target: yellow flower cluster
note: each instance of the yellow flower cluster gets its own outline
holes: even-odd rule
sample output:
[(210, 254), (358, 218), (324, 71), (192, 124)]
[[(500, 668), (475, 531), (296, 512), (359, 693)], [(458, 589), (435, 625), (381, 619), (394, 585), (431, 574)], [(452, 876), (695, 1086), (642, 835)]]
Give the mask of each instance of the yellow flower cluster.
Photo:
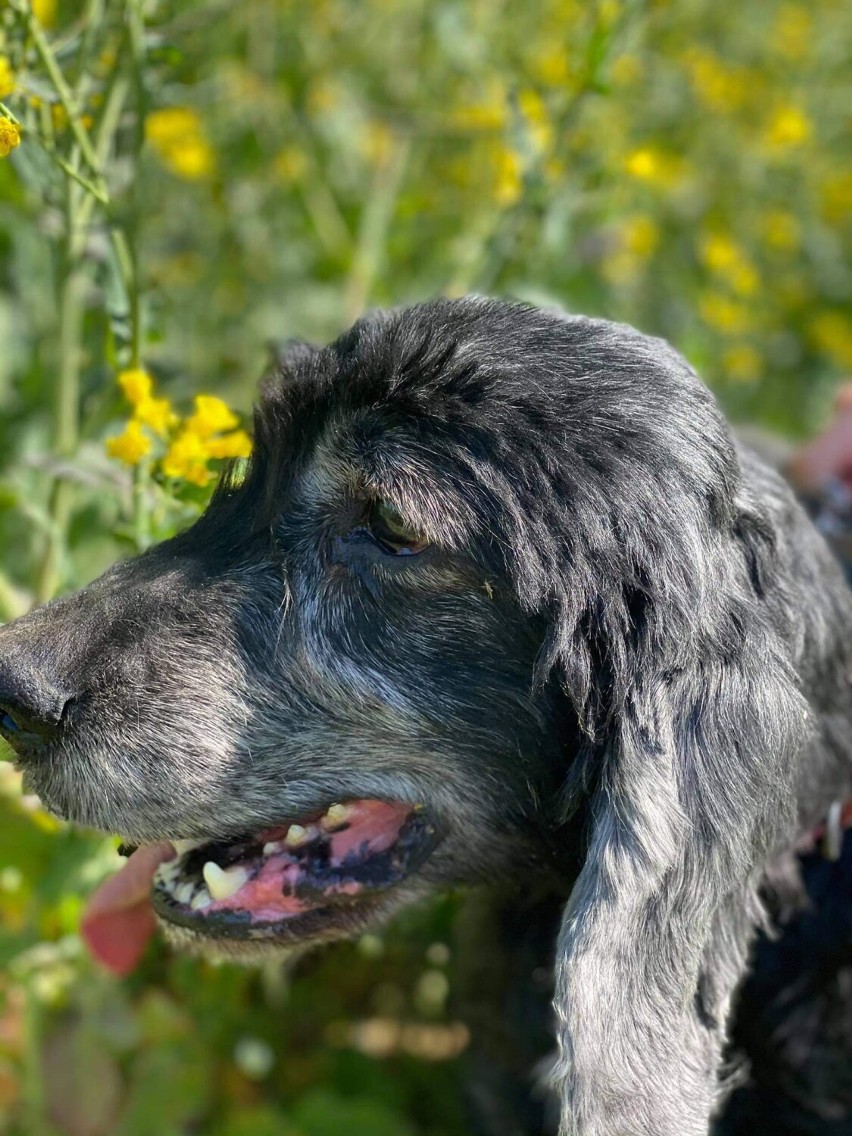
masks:
[(729, 236), (723, 233), (712, 233), (703, 239), (700, 250), (703, 262), (712, 273), (728, 284), (733, 291), (740, 295), (752, 295), (757, 289), (759, 282), (758, 275), (754, 266), (742, 248)]
[(754, 77), (748, 75), (744, 68), (729, 66), (712, 53), (692, 46), (685, 54), (683, 60), (684, 66), (694, 91), (702, 103), (713, 111), (721, 113), (729, 113), (743, 106), (754, 86)]
[(768, 150), (775, 153), (781, 153), (799, 148), (810, 140), (812, 133), (811, 121), (802, 109), (792, 105), (780, 107), (774, 114), (767, 127), (765, 139)]
[(166, 477), (185, 481), (200, 486), (208, 485), (214, 474), (209, 465), (210, 460), (248, 457), (251, 451), (251, 441), (247, 433), (239, 427), (239, 419), (223, 400), (215, 396), (199, 395), (195, 396), (194, 411), (182, 424), (167, 398), (154, 398), (152, 376), (144, 368), (130, 368), (118, 374), (118, 383), (133, 409), (132, 416), (121, 434), (106, 441), (108, 455), (133, 467), (152, 453), (155, 439), (162, 439), (168, 443), (159, 463), (159, 469)]
[(49, 28), (55, 24), (57, 12), (57, 0), (31, 0), (31, 5), (33, 13), (36, 18), (44, 27)]
[(667, 189), (674, 189), (685, 175), (684, 163), (677, 156), (649, 146), (643, 146), (628, 154), (624, 161), (625, 172), (637, 180)]
[(182, 179), (189, 181), (202, 180), (212, 175), (215, 169), (215, 156), (197, 112), (189, 107), (173, 107), (150, 112), (145, 123), (145, 133), (146, 139), (165, 166)]
[(0, 99), (5, 99), (14, 92), (16, 84), (14, 72), (8, 59), (5, 55), (0, 55)]
[(4, 158), (8, 156), (15, 147), (19, 146), (21, 139), (20, 131), (17, 125), (5, 116), (0, 116), (0, 158)]
[(845, 315), (838, 311), (827, 311), (819, 314), (812, 320), (809, 329), (814, 340), (820, 348), (840, 366), (846, 369), (852, 368), (852, 321)]

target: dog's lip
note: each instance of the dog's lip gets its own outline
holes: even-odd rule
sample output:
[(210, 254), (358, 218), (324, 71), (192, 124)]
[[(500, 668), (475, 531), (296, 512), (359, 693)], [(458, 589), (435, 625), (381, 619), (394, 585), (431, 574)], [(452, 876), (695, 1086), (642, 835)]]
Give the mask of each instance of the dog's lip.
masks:
[[(192, 868), (196, 887), (209, 853), (216, 853), (225, 871), (240, 858), (240, 848), (217, 842), (158, 839), (135, 847), (123, 869), (103, 882), (89, 899), (80, 930), (92, 954), (116, 974), (127, 974), (137, 966), (156, 928), (157, 917), (169, 924), (189, 929), (198, 940), (262, 940), (275, 947), (351, 935), (354, 929), (367, 925), (393, 902), (391, 893), (429, 857), (442, 836), (427, 809), (419, 805), (366, 798), (349, 804), (354, 811), (345, 825), (328, 807), (308, 814), (318, 820), (332, 812), (329, 863), (336, 877), (298, 870), (298, 859), (285, 854), (279, 864), (281, 881), (287, 874), (291, 895), (279, 905), (286, 910), (261, 913), (266, 917), (259, 920), (227, 903), (209, 904), (206, 914), (176, 899), (154, 879), (165, 863), (181, 863)], [(257, 833), (253, 843), (284, 833), (271, 829)], [(355, 845), (362, 845), (352, 859), (346, 860)]]
[(157, 916), (211, 938), (301, 941), (330, 935), (337, 925), (351, 927), (353, 920), (368, 921), (371, 910), (383, 903), (387, 893), (416, 871), (433, 851), (440, 835), (422, 806), (366, 798), (335, 805), (311, 821), (263, 831), (236, 845), (178, 842), (178, 856), (157, 867), (150, 896)]

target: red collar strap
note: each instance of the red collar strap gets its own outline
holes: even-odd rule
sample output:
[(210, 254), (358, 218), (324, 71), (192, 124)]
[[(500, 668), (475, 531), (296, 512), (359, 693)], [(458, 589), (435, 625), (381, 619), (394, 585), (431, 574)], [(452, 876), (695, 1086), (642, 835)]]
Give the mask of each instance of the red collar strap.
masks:
[(824, 822), (815, 828), (798, 842), (796, 850), (801, 853), (812, 852), (818, 848), (826, 859), (835, 861), (840, 859), (845, 829), (852, 828), (852, 798), (845, 801), (835, 800), (829, 808)]

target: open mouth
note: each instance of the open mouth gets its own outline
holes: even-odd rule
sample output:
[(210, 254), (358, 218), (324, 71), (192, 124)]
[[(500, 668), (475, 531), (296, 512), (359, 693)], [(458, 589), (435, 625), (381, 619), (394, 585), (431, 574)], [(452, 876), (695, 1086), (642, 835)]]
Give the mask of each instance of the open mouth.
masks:
[(172, 841), (177, 855), (160, 863), (154, 875), (151, 896), (155, 912), (167, 921), (215, 938), (297, 940), (321, 935), (330, 937), (337, 926), (350, 925), (355, 910), (378, 905), (387, 891), (400, 883), (428, 857), (437, 842), (436, 830), (422, 807), (370, 799), (361, 799), (330, 805), (324, 812), (228, 842)]

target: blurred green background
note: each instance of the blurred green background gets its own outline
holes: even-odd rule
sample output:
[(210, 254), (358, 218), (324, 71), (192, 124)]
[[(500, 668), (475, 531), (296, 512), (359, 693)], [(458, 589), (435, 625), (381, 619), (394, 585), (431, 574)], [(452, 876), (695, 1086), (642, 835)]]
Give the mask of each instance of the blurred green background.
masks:
[[(66, 170), (87, 170), (34, 34), (27, 0), (8, 0), (0, 9), (0, 98), (22, 140), (0, 164), (0, 616), (12, 618), (49, 593), (77, 587), (117, 558), (184, 523), (203, 504), (204, 490), (147, 476), (105, 456), (104, 440), (121, 429), (129, 410), (114, 379), (137, 356), (181, 413), (197, 392), (214, 393), (247, 411), (271, 341), (291, 336), (327, 340), (369, 306), (472, 291), (509, 295), (629, 321), (672, 340), (693, 362), (733, 417), (798, 437), (820, 424), (838, 379), (852, 368), (848, 243), (852, 185), (842, 80), (850, 9), (839, 1), (569, 0), (523, 4), (494, 0), (257, 0), (36, 2), (32, 8), (53, 56), (74, 88), (84, 129), (104, 133), (102, 206)], [(317, 954), (292, 975), (218, 968), (153, 949), (139, 972), (123, 982), (104, 976), (85, 958), (76, 932), (83, 897), (119, 863), (111, 840), (68, 829), (23, 797), (11, 765), (1, 764), (0, 786), (0, 1130), (18, 1136), (332, 1136), (450, 1136), (466, 1132), (457, 1089), (467, 1030), (447, 1006), (452, 984), (454, 897), (409, 914), (386, 933)], [(130, 268), (122, 264), (115, 232), (126, 237)]]

